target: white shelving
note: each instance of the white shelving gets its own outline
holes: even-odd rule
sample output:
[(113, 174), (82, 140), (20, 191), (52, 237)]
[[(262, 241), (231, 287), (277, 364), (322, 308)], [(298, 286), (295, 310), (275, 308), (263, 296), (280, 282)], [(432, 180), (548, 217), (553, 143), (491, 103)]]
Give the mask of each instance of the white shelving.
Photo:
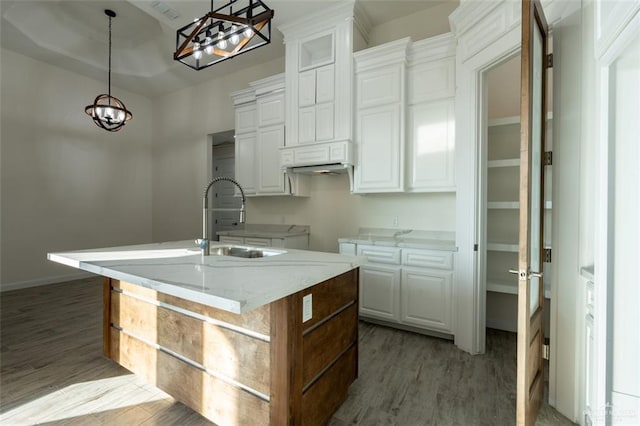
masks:
[(516, 158), (514, 159), (492, 160), (487, 162), (487, 167), (489, 168), (506, 167), (519, 167), (520, 163), (520, 158)]
[[(519, 210), (519, 201), (490, 201), (486, 203), (488, 209), (512, 209)], [(552, 201), (545, 201), (544, 206), (545, 210), (552, 210)]]

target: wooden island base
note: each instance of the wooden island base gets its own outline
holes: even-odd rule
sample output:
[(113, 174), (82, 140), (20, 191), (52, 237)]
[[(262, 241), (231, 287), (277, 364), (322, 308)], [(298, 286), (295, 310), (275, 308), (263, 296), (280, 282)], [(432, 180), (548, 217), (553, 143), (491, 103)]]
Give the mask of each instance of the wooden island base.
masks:
[[(107, 277), (104, 282), (104, 354), (218, 425), (324, 425), (347, 397), (348, 386), (357, 378), (358, 364), (358, 268), (244, 314), (235, 314)], [(302, 322), (303, 297), (312, 294), (312, 319)]]

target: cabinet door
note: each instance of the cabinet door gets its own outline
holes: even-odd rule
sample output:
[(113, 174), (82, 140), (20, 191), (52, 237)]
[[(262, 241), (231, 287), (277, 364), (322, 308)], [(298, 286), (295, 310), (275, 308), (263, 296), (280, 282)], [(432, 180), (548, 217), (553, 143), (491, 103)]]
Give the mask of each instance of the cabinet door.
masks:
[[(235, 178), (242, 187), (246, 194), (255, 194), (256, 190), (256, 176), (255, 172), (256, 150), (256, 135), (254, 131), (253, 133), (237, 134), (235, 138)], [(236, 190), (239, 196), (239, 191)]]
[(267, 238), (245, 237), (245, 244), (254, 247), (270, 247), (271, 245), (271, 240), (272, 239), (268, 238)]
[(314, 105), (316, 102), (316, 70), (310, 70), (305, 72), (300, 73), (298, 77), (299, 85), (298, 107), (302, 107)]
[(444, 332), (451, 332), (451, 305), (452, 283), (452, 272), (429, 270), (431, 269), (403, 267), (402, 271), (401, 292), (402, 296), (401, 319), (403, 323)]
[(235, 109), (235, 133), (240, 134), (250, 132), (255, 132), (256, 126), (256, 104), (252, 102), (252, 104), (240, 106)]
[(277, 125), (258, 129), (257, 152), (258, 171), (257, 184), (257, 192), (274, 194), (279, 193), (284, 193), (284, 176), (279, 163), (279, 148), (284, 146), (284, 125)]
[(359, 110), (357, 114), (356, 133), (356, 148), (358, 161), (355, 170), (354, 192), (396, 192), (403, 191), (403, 181), (401, 173), (402, 168), (401, 163), (402, 157), (401, 153), (400, 122), (401, 111), (399, 103), (373, 108)]
[(257, 101), (258, 119), (257, 126), (267, 126), (284, 123), (285, 115), (285, 100), (284, 93), (277, 93), (261, 96)]
[(316, 133), (316, 117), (315, 106), (308, 106), (310, 107), (300, 108), (298, 116), (299, 122), (298, 130), (299, 132), (299, 142), (302, 143), (314, 142)]
[(387, 320), (397, 322), (399, 318), (400, 267), (394, 267), (371, 264), (367, 264), (360, 268), (360, 293), (359, 302), (360, 314), (363, 316)]
[(455, 138), (454, 131), (455, 123), (453, 98), (409, 107), (408, 141), (409, 163), (408, 189), (415, 192), (424, 191), (450, 191), (455, 190), (454, 172), (454, 150)]
[(357, 108), (360, 109), (400, 102), (402, 98), (401, 89), (401, 79), (402, 67), (393, 65), (370, 71), (359, 73), (356, 78), (357, 84), (356, 90), (357, 92)]
[(321, 141), (332, 140), (334, 136), (334, 113), (333, 102), (320, 104), (315, 107), (315, 137), (316, 141)]
[(334, 65), (327, 65), (327, 66), (316, 69), (316, 98), (315, 102), (318, 103), (332, 102), (334, 98), (335, 85), (334, 80)]

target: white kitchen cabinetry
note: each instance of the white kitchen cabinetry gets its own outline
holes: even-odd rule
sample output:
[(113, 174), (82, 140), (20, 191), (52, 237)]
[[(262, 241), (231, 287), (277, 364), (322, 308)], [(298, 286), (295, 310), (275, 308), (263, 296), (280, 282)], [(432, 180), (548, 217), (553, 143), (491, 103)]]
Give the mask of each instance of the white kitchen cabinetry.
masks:
[(413, 43), (406, 38), (359, 52), (354, 55), (356, 74), (356, 122), (355, 139), (357, 158), (355, 172), (354, 193), (455, 191), (454, 171), (455, 119), (454, 105), (455, 85), (455, 46), (453, 36), (447, 34)]
[(453, 253), (448, 251), (413, 248), (401, 248), (342, 242), (340, 246), (340, 254), (355, 254), (367, 257), (368, 262), (360, 267), (360, 314), (362, 318), (382, 322), (387, 325), (419, 331), (430, 331), (447, 334), (453, 334), (452, 318), (453, 294)]
[(359, 52), (354, 55), (356, 74), (356, 125), (355, 129), (356, 163), (354, 170), (354, 193), (404, 192), (404, 117), (406, 66), (406, 52), (410, 39), (406, 38), (401, 40)]
[(327, 141), (333, 138), (334, 124), (334, 66), (330, 64), (317, 69), (312, 69), (299, 74), (299, 96), (298, 100), (299, 112), (299, 143), (310, 143), (318, 141)]
[[(256, 109), (255, 94), (252, 89), (245, 89), (232, 94), (235, 110), (235, 155), (234, 159), (235, 167), (235, 178), (242, 187), (246, 196), (255, 195), (256, 191), (256, 177), (255, 172), (256, 150)], [(236, 187), (235, 194), (239, 196), (240, 194)]]
[(284, 124), (278, 124), (271, 126), (258, 128), (257, 135), (257, 156), (258, 162), (257, 167), (258, 173), (258, 177), (257, 181), (258, 185), (257, 190), (258, 194), (281, 194), (285, 192), (285, 184), (284, 175), (280, 167), (279, 148), (284, 145)]
[(305, 176), (294, 176), (287, 178), (280, 166), (280, 149), (285, 146), (285, 110), (284, 75), (280, 74), (250, 83), (250, 88), (239, 91), (232, 94), (234, 100), (236, 128), (235, 153), (235, 162), (236, 178), (243, 188), (247, 196), (284, 195), (304, 196), (308, 195)]
[(306, 250), (308, 249), (309, 241), (309, 234), (297, 234), (299, 235), (288, 236), (279, 238), (274, 236), (273, 238), (242, 236), (233, 236), (221, 235), (218, 240), (222, 244), (232, 244), (247, 245), (253, 247), (269, 247), (288, 248)]

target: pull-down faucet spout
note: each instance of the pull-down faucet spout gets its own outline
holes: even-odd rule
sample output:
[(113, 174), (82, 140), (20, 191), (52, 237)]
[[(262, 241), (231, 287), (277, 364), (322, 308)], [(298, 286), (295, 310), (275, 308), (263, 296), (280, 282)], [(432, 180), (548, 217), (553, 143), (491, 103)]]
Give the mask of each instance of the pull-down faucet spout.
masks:
[[(205, 189), (203, 195), (203, 199), (202, 234), (202, 238), (196, 240), (196, 242), (202, 250), (202, 256), (210, 256), (209, 246), (210, 247), (208, 235), (208, 211), (235, 211), (239, 212), (239, 223), (245, 223), (245, 215), (246, 217), (245, 206), (246, 198), (243, 189), (239, 183), (233, 179), (228, 177), (214, 177)], [(217, 209), (213, 208), (209, 209), (208, 204), (208, 194), (211, 187), (216, 183), (221, 181), (227, 181), (237, 186), (241, 194), (242, 204), (240, 209), (218, 208)]]

